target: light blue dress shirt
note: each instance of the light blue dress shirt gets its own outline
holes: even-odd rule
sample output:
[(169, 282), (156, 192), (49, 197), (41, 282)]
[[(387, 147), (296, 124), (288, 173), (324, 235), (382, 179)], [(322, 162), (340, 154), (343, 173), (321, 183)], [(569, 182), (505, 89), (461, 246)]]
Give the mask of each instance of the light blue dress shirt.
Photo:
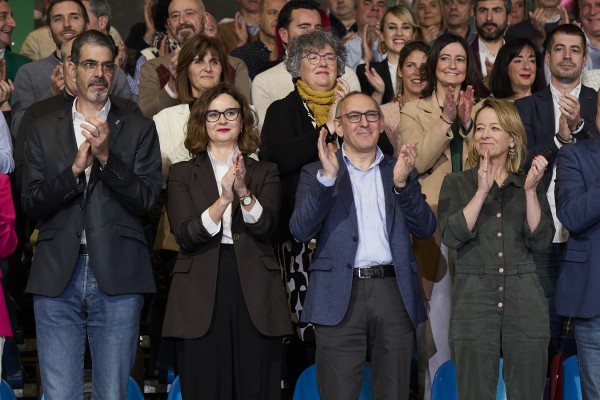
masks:
[[(374, 162), (364, 171), (356, 167), (346, 155), (343, 144), (341, 151), (343, 159), (346, 165), (351, 182), (356, 213), (358, 232), (358, 246), (354, 266), (360, 268), (378, 265), (387, 265), (392, 264), (392, 256), (386, 229), (385, 196), (379, 165), (384, 156), (377, 146)], [(325, 177), (320, 169), (316, 177), (323, 186), (334, 186), (336, 178)]]

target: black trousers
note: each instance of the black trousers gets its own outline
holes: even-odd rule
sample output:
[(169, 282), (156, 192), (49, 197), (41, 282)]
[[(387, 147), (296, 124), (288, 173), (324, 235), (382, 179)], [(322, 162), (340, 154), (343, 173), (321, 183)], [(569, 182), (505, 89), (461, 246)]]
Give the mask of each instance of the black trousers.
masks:
[(211, 399), (228, 400), (259, 399), (268, 400), (281, 398), (280, 380), (281, 376), (282, 338), (276, 337), (266, 337), (257, 330), (252, 322), (246, 306), (240, 282), (237, 263), (233, 245), (221, 245), (215, 304), (211, 326), (203, 337), (192, 339), (177, 339), (176, 346), (178, 371), (181, 381), (182, 395), (183, 399)]

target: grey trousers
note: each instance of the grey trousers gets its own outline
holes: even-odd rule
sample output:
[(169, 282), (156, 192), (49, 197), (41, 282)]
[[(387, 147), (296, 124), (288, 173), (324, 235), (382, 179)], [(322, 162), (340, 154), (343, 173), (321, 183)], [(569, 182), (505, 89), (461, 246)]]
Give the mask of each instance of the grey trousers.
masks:
[(456, 271), (450, 327), (450, 345), (457, 372), (458, 400), (495, 400), (500, 356), (505, 357), (503, 370), (508, 400), (528, 400), (541, 399), (545, 382), (547, 363), (547, 350), (550, 336), (547, 303), (533, 264), (501, 267), (497, 266), (486, 267), (457, 265)]
[(371, 356), (371, 375), (373, 399), (405, 400), (409, 398), (410, 366), (413, 347), (414, 329), (401, 297), (395, 278), (354, 279), (347, 313), (341, 323), (335, 326), (327, 326), (319, 325), (315, 327), (316, 345), (317, 384), (320, 398), (324, 400), (348, 400), (357, 399), (362, 385), (363, 367), (367, 354)]

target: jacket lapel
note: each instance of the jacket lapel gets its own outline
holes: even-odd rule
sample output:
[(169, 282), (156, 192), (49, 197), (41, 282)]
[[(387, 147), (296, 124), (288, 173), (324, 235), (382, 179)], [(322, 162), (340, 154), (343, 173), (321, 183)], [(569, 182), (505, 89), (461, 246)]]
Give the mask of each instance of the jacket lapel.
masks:
[[(125, 119), (126, 115), (123, 110), (116, 106), (114, 102), (111, 102), (110, 110), (107, 116), (107, 121), (109, 128), (109, 151), (112, 150), (122, 129), (125, 124)], [(95, 160), (92, 167), (87, 191), (91, 192), (97, 181), (97, 177), (98, 169), (100, 166), (99, 162)]]
[(395, 204), (395, 199), (393, 198), (392, 191), (390, 184), (393, 185), (393, 170), (395, 163), (393, 158), (389, 157), (385, 157), (379, 164), (380, 171), (385, 199), (385, 207), (386, 225), (388, 237), (390, 237), (393, 222), (394, 218), (394, 214), (396, 209)]
[(356, 209), (354, 201), (351, 181), (345, 162), (343, 158), (341, 149), (337, 151), (337, 156), (339, 165), (338, 176), (339, 181), (337, 191), (337, 195), (347, 210), (355, 230), (358, 231), (358, 226), (357, 222)]
[(59, 115), (56, 130), (57, 128), (59, 142), (65, 158), (68, 162), (72, 163), (76, 156), (78, 150), (77, 147), (73, 125), (72, 110), (72, 104), (69, 102), (69, 106), (65, 108), (64, 112)]
[(212, 204), (219, 196), (219, 192), (216, 180), (210, 160), (207, 152), (205, 149), (195, 157), (195, 169), (194, 171), (196, 182), (203, 183), (198, 188), (199, 192), (203, 193), (208, 204)]

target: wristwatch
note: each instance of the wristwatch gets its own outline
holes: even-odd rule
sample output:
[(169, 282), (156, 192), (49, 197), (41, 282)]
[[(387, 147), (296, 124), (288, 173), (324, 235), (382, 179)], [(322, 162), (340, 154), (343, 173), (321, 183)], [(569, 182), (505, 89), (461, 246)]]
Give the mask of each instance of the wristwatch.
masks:
[(574, 134), (579, 133), (579, 132), (583, 127), (585, 122), (584, 119), (581, 119), (579, 123), (578, 123), (573, 131), (571, 131), (573, 135)]
[(239, 198), (241, 204), (245, 206), (249, 206), (252, 202), (253, 196), (251, 192), (249, 190), (246, 195)]

